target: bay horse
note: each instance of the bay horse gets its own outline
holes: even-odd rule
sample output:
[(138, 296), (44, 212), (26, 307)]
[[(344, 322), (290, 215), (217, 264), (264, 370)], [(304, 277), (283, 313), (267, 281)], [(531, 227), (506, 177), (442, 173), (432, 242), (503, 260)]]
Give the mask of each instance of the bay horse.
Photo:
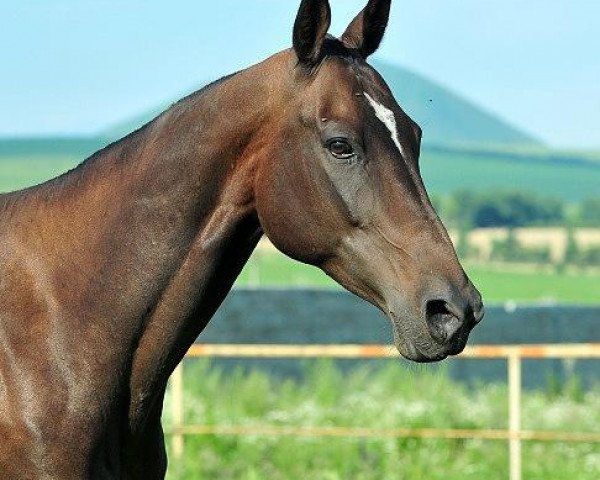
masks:
[(164, 479), (167, 463), (160, 417), (168, 377), (215, 312), (264, 233), (287, 256), (322, 269), (343, 286), (381, 309), (392, 321), (396, 346), (404, 357), (418, 362), (435, 361), (461, 352), (471, 330), (483, 317), (482, 298), (461, 268), (448, 235), (430, 203), (419, 172), (420, 128), (402, 111), (382, 77), (366, 62), (381, 42), (389, 18), (390, 1), (371, 0), (339, 39), (328, 35), (331, 13), (327, 0), (302, 0), (294, 27), (292, 47), (185, 98), (139, 130), (95, 154), (73, 171), (39, 186), (0, 196), (0, 477), (4, 479)]

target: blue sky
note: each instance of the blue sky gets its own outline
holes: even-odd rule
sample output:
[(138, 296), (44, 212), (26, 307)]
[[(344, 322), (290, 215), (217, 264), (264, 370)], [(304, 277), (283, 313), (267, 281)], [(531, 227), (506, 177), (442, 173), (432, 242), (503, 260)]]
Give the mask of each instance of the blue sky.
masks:
[[(2, 63), (0, 82), (0, 135), (92, 134), (182, 94), (208, 80), (247, 66), (290, 44), (291, 30), (299, 0), (221, 0), (214, 2), (199, 0), (142, 1), (90, 0), (3, 0), (0, 4), (0, 56)], [(593, 0), (394, 0), (391, 24), (379, 57), (418, 71), (481, 104), (553, 146), (600, 149), (600, 2)], [(332, 33), (339, 34), (354, 15), (363, 7), (367, 0), (331, 0), (334, 17)]]

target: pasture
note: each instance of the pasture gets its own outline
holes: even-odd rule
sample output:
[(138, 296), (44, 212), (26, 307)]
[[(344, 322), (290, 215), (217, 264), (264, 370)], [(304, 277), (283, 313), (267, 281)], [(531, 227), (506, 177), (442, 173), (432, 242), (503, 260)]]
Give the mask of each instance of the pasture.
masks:
[[(375, 368), (366, 364), (344, 374), (329, 361), (306, 361), (302, 378), (275, 378), (261, 371), (226, 373), (204, 361), (187, 361), (185, 372), (186, 380), (185, 415), (188, 422), (214, 425), (339, 426), (380, 428), (411, 427), (468, 428), (505, 428), (507, 419), (506, 384), (481, 385), (471, 389), (449, 379), (444, 370), (394, 362)], [(170, 467), (170, 480), (204, 479), (292, 479), (307, 478), (321, 480), (366, 479), (501, 480), (507, 478), (507, 445), (502, 441), (459, 440), (375, 439), (267, 437), (258, 436), (232, 437), (212, 436), (187, 436), (184, 462)], [(562, 388), (551, 385), (544, 391), (525, 392), (523, 398), (523, 428), (530, 429), (597, 432), (600, 427), (600, 388), (584, 392), (574, 377)], [(600, 477), (600, 452), (594, 444), (524, 442), (524, 478), (551, 480), (594, 480)], [(167, 395), (165, 409), (165, 427), (169, 429), (171, 397)]]
[(0, 155), (0, 193), (19, 189), (40, 183), (63, 173), (77, 165), (82, 159), (74, 154), (55, 153), (57, 154), (39, 154), (35, 155), (21, 154)]
[[(501, 265), (466, 264), (465, 269), (481, 291), (487, 302), (494, 303), (505, 302), (510, 300), (518, 302), (546, 302), (590, 304), (597, 303), (600, 296), (600, 272), (567, 271), (559, 273), (551, 269)], [(302, 287), (340, 288), (337, 284), (318, 269), (295, 262), (274, 251), (257, 250), (237, 281), (237, 286), (250, 287), (270, 286), (283, 287)]]
[[(596, 154), (574, 153), (563, 156), (558, 152), (556, 159), (547, 151), (548, 158), (538, 153), (514, 153), (511, 149), (499, 147), (495, 150), (475, 152), (467, 149), (447, 149), (441, 148), (429, 149), (425, 146), (420, 163), (424, 180), (430, 193), (436, 196), (450, 194), (462, 189), (472, 189), (480, 191), (491, 189), (517, 189), (572, 201), (598, 196), (600, 181), (600, 163)], [(41, 152), (39, 142), (32, 142), (4, 147), (0, 140), (0, 193), (32, 185), (48, 179), (76, 166), (87, 154), (104, 144), (101, 140), (72, 145), (68, 142), (50, 144), (46, 153)]]
[[(543, 268), (537, 269), (487, 265), (467, 265), (466, 269), (480, 288), (488, 302), (503, 302), (509, 300), (524, 302), (551, 301), (573, 303), (597, 303), (600, 296), (600, 272), (567, 272), (559, 273)], [(487, 175), (472, 177), (473, 187), (493, 184), (504, 185), (516, 178), (524, 180), (534, 174), (543, 176), (547, 180), (539, 185), (547, 193), (550, 188), (567, 196), (580, 196), (593, 195), (600, 183), (600, 169), (589, 164), (576, 166), (527, 164), (514, 165), (509, 171), (503, 161), (484, 158), (478, 168), (487, 169)], [(237, 281), (238, 286), (251, 287), (266, 286), (339, 288), (334, 282), (317, 269), (299, 264), (277, 253), (257, 251)], [(81, 159), (73, 152), (68, 153), (26, 155), (18, 153), (0, 155), (0, 192), (14, 190), (39, 183), (73, 168)], [(468, 181), (469, 162), (474, 160), (469, 157), (449, 157), (445, 154), (428, 153), (422, 161), (424, 174), (433, 192), (440, 188), (455, 188), (461, 182)], [(561, 181), (571, 176), (576, 176), (577, 180)], [(590, 170), (581, 175), (580, 168)], [(448, 168), (448, 162), (459, 168)]]
[(517, 159), (499, 152), (467, 154), (460, 151), (432, 151), (424, 150), (420, 163), (424, 181), (431, 194), (436, 195), (450, 194), (458, 190), (469, 190), (484, 191), (490, 189), (518, 190), (573, 201), (577, 201), (590, 197), (598, 197), (600, 190), (600, 163), (588, 159), (579, 162), (539, 160), (534, 156)]

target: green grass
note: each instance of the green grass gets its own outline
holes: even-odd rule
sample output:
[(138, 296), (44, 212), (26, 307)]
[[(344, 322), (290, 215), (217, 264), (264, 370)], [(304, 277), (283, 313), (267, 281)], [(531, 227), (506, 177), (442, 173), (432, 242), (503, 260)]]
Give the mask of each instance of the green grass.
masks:
[[(533, 271), (517, 267), (505, 266), (501, 267), (465, 264), (465, 269), (482, 293), (487, 303), (497, 303), (512, 300), (522, 302), (556, 301), (562, 303), (574, 303), (592, 304), (600, 302), (600, 273), (559, 273), (545, 270)], [(300, 264), (275, 252), (256, 251), (235, 285), (242, 287), (274, 286), (279, 287), (299, 287), (340, 288), (336, 283), (316, 268)]]
[[(487, 157), (478, 162), (478, 169), (473, 169), (473, 159), (430, 153), (422, 161), (425, 176), (433, 192), (440, 190), (449, 191), (469, 186), (483, 188), (492, 184), (520, 187), (530, 186), (531, 178), (537, 178), (535, 183), (543, 193), (550, 191), (558, 195), (585, 197), (597, 193), (600, 182), (600, 168), (577, 165), (569, 167), (562, 165), (511, 164), (509, 169), (505, 162), (491, 160)], [(481, 266), (473, 266), (467, 268), (488, 302), (553, 300), (558, 302), (581, 303), (598, 303), (600, 296), (600, 274), (577, 274), (538, 272), (503, 271)], [(316, 269), (295, 263), (278, 255), (258, 252), (244, 270), (237, 284), (241, 286), (300, 286), (338, 288), (335, 283)], [(0, 192), (14, 190), (42, 182), (75, 166), (81, 159), (72, 153), (53, 156), (43, 155), (28, 156), (24, 155), (0, 156)], [(452, 162), (452, 167), (448, 169), (448, 162)]]
[[(574, 201), (579, 201), (585, 198), (598, 196), (600, 181), (600, 161), (591, 161), (588, 157), (595, 158), (591, 153), (586, 157), (584, 152), (575, 156), (587, 160), (580, 162), (548, 162), (541, 160), (535, 160), (536, 155), (532, 154), (533, 160), (524, 159), (520, 161), (501, 158), (502, 151), (477, 154), (466, 152), (426, 150), (422, 153), (421, 166), (424, 179), (431, 195), (447, 195), (461, 189), (488, 190), (488, 189), (519, 190), (534, 192), (547, 196)], [(0, 192), (18, 189), (44, 181), (71, 168), (84, 159), (84, 155), (78, 155), (74, 153), (37, 153), (29, 155), (23, 153), (3, 154), (0, 148)], [(508, 147), (505, 153), (511, 153)]]
[(492, 155), (466, 155), (423, 151), (421, 162), (422, 174), (426, 185), (431, 194), (438, 195), (450, 194), (458, 190), (468, 190), (485, 191), (490, 189), (517, 190), (536, 193), (545, 196), (573, 201), (578, 201), (590, 197), (598, 197), (600, 190), (600, 164), (591, 162), (574, 164), (545, 164), (541, 162), (513, 161), (497, 158)]
[(20, 155), (0, 156), (0, 192), (6, 192), (16, 190), (37, 184), (59, 175), (72, 168), (83, 160), (75, 155), (55, 154), (57, 155)]
[[(461, 428), (468, 429), (505, 428), (507, 424), (507, 392), (505, 384), (483, 385), (470, 389), (449, 379), (443, 369), (435, 371), (426, 367), (412, 367), (393, 361), (384, 366), (363, 366), (342, 374), (331, 362), (317, 361), (306, 364), (306, 372), (303, 378), (274, 378), (261, 371), (225, 373), (203, 361), (189, 361), (185, 369), (185, 424), (261, 426), (340, 426), (385, 429), (397, 427), (422, 428)], [(171, 465), (168, 478), (172, 480), (203, 479), (323, 479), (360, 479), (503, 480), (507, 478), (507, 446), (505, 441), (456, 440), (376, 439), (265, 437), (258, 436), (232, 437), (211, 435), (186, 438), (184, 461)], [(558, 392), (525, 392), (523, 396), (523, 429), (596, 432), (600, 427), (600, 388), (584, 392), (576, 387)], [(550, 480), (594, 480), (600, 477), (600, 449), (591, 444), (525, 442), (523, 448), (524, 478)], [(170, 424), (170, 398), (167, 394), (164, 419), (167, 430)]]
[(575, 273), (560, 273), (544, 271), (530, 272), (519, 270), (496, 269), (492, 267), (466, 265), (466, 269), (474, 283), (479, 287), (484, 297), (489, 302), (503, 302), (507, 300), (512, 300), (520, 302), (541, 301), (555, 301), (561, 303), (577, 303), (596, 304), (600, 302), (600, 274), (583, 272)]

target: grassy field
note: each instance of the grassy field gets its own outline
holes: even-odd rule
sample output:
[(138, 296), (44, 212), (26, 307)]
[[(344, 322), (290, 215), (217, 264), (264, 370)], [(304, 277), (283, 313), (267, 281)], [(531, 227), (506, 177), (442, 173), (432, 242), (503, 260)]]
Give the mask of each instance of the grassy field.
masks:
[[(579, 198), (597, 194), (600, 183), (600, 168), (588, 166), (542, 165), (533, 163), (513, 164), (508, 169), (506, 162), (487, 158), (477, 161), (477, 169), (473, 170), (473, 157), (450, 156), (436, 153), (428, 153), (422, 161), (423, 172), (432, 192), (449, 191), (470, 186), (477, 188), (495, 186), (531, 187), (533, 177), (538, 179), (534, 184), (541, 188), (540, 192)], [(469, 272), (481, 290), (488, 302), (521, 301), (543, 301), (548, 300), (573, 303), (597, 303), (600, 298), (600, 274), (573, 274), (497, 269), (487, 266), (466, 266)], [(238, 282), (238, 286), (300, 286), (337, 288), (336, 284), (318, 270), (295, 263), (278, 255), (257, 253), (246, 268)], [(77, 164), (82, 159), (74, 154), (40, 155), (14, 155), (0, 155), (0, 192), (14, 190), (38, 183), (64, 172)], [(448, 162), (452, 162), (452, 168), (448, 168)]]
[[(494, 303), (505, 302), (511, 300), (519, 302), (541, 302), (550, 301), (564, 303), (576, 303), (591, 304), (600, 302), (600, 273), (559, 273), (542, 269), (536, 270), (527, 269), (520, 267), (470, 265), (466, 264), (465, 268), (482, 293), (487, 302)], [(295, 262), (278, 253), (258, 250), (254, 255), (242, 273), (236, 285), (240, 287), (255, 287), (262, 286), (340, 288), (337, 284), (318, 269)]]
[[(600, 193), (600, 162), (570, 162), (519, 161), (509, 160), (493, 153), (469, 154), (450, 150), (445, 152), (425, 149), (423, 153), (421, 163), (423, 177), (430, 193), (434, 195), (447, 195), (461, 189), (485, 190), (490, 189), (517, 189), (572, 201), (577, 201), (590, 197), (597, 197)], [(84, 154), (78, 155), (71, 152), (41, 154), (7, 153), (0, 148), (0, 192), (13, 190), (38, 183), (68, 170), (84, 159)]]
[(63, 154), (49, 155), (14, 155), (0, 156), (0, 193), (19, 189), (40, 183), (61, 174), (77, 165), (82, 159), (74, 155), (67, 155)]
[[(261, 371), (225, 373), (202, 361), (186, 363), (185, 378), (185, 412), (187, 424), (262, 426), (341, 426), (379, 428), (412, 427), (462, 428), (466, 429), (505, 428), (507, 423), (507, 394), (505, 384), (488, 385), (470, 389), (449, 379), (444, 370), (435, 372), (425, 367), (411, 367), (392, 361), (385, 367), (361, 367), (343, 374), (331, 362), (317, 361), (305, 364), (306, 372), (303, 378), (274, 378)], [(187, 437), (184, 461), (170, 466), (168, 479), (172, 480), (203, 479), (337, 480), (355, 479), (506, 480), (507, 476), (507, 446), (505, 441), (455, 440), (308, 438), (250, 436), (246, 437), (207, 436)], [(524, 392), (523, 419), (525, 429), (596, 432), (600, 429), (600, 388), (584, 393), (574, 381), (561, 391)], [(531, 480), (595, 480), (600, 478), (600, 450), (597, 445), (565, 443), (527, 443), (523, 445), (524, 478)], [(164, 419), (167, 430), (170, 424), (170, 398), (167, 394)]]
[(424, 151), (420, 164), (423, 177), (429, 192), (435, 195), (450, 194), (458, 190), (472, 189), (478, 191), (482, 191), (490, 189), (519, 190), (536, 193), (541, 195), (575, 201), (591, 197), (597, 197), (600, 193), (600, 164), (591, 162), (579, 164), (546, 164), (542, 162), (512, 161), (494, 157), (494, 155), (463, 155), (459, 153), (445, 153)]

